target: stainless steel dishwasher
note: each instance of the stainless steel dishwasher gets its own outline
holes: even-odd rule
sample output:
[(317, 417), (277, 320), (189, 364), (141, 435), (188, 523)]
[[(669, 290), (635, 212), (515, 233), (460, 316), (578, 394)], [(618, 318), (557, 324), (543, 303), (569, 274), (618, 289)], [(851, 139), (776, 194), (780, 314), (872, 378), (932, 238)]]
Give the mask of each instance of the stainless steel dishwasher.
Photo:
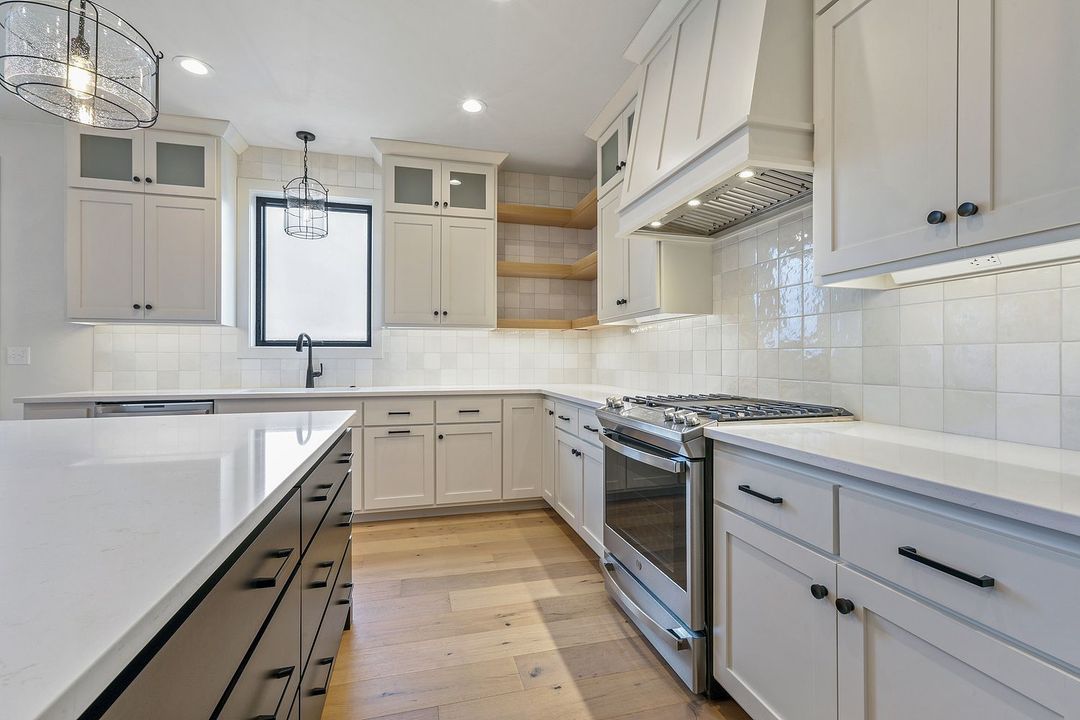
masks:
[(214, 403), (211, 399), (203, 401), (140, 402), (96, 403), (94, 413), (94, 417), (136, 417), (182, 415), (205, 415), (214, 413)]

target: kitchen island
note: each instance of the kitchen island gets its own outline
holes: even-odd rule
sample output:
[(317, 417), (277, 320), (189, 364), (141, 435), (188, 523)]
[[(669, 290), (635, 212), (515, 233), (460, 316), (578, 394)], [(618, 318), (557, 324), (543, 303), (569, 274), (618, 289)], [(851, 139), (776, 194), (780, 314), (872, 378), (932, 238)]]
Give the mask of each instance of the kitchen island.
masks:
[[(300, 514), (307, 477), (314, 477), (332, 453), (347, 443), (351, 411), (11, 422), (0, 424), (0, 586), (0, 704), (4, 719), (77, 718), (94, 705), (90, 716), (121, 717), (112, 701), (128, 692), (120, 677), (145, 679), (197, 614), (199, 604), (211, 604), (217, 592), (214, 583), (227, 584), (230, 567), (242, 567), (248, 548), (259, 550), (259, 533), (280, 524), (292, 547), (302, 551), (309, 524)], [(300, 552), (294, 551), (266, 571), (271, 576), (275, 567), (304, 569)], [(348, 499), (348, 476), (344, 469), (335, 487)], [(163, 708), (159, 717), (173, 716), (183, 710)], [(278, 592), (288, 575), (271, 579)], [(292, 507), (297, 518), (277, 519)], [(232, 689), (234, 666), (223, 682)]]

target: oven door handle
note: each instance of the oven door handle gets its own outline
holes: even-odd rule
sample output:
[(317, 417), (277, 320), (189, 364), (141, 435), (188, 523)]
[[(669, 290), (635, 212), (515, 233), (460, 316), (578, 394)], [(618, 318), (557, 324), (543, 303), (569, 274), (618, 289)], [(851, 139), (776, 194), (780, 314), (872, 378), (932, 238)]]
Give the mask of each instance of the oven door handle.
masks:
[(618, 442), (606, 434), (601, 434), (600, 438), (603, 444), (611, 450), (624, 456), (633, 459), (662, 470), (673, 473), (682, 473), (685, 469), (685, 461), (661, 456), (646, 452), (637, 448)]
[[(628, 614), (652, 629), (675, 651), (689, 650), (691, 637), (684, 628), (668, 628), (659, 623), (637, 605), (613, 578), (607, 587), (616, 594), (615, 600)], [(606, 560), (601, 564), (605, 574), (611, 576), (618, 569), (612, 560)]]

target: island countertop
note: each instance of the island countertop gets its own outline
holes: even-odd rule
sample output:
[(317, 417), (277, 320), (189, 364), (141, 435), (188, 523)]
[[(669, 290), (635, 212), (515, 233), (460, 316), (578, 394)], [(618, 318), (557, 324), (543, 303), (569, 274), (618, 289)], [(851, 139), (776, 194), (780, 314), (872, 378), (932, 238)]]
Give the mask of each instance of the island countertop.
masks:
[(350, 423), (352, 411), (0, 422), (0, 587), (0, 705), (5, 719), (76, 718), (135, 656), (291, 490)]

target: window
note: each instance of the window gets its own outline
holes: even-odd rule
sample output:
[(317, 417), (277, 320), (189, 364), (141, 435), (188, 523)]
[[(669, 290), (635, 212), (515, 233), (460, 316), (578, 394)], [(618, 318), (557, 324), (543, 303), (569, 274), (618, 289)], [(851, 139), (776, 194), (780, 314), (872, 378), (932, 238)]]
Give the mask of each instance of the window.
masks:
[(256, 201), (255, 320), (255, 346), (294, 346), (299, 333), (308, 333), (316, 346), (343, 347), (371, 347), (371, 205), (328, 203), (329, 234), (325, 239), (308, 241), (287, 236), (284, 231), (285, 201), (280, 198), (258, 197)]

